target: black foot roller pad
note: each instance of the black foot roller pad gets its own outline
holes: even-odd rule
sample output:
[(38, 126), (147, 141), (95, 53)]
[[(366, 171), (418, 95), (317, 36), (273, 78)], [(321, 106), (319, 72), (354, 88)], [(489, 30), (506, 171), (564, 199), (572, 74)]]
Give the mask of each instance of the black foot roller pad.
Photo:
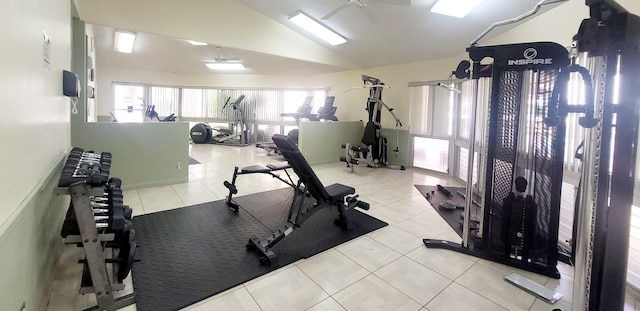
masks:
[[(465, 194), (466, 191), (464, 187), (444, 187), (449, 191), (451, 196), (447, 196), (443, 191), (439, 191), (437, 186), (421, 185), (415, 185), (415, 186), (439, 214), (451, 227), (462, 238), (462, 227), (460, 224), (460, 215), (464, 209), (465, 199), (458, 192)], [(471, 219), (474, 220), (481, 216), (480, 209), (473, 203), (471, 211)], [(474, 200), (478, 202), (479, 198), (476, 196)], [(431, 198), (426, 198), (428, 193)]]
[[(138, 247), (135, 257), (142, 260), (134, 265), (132, 272), (137, 310), (176, 310), (190, 305), (278, 268), (260, 265), (258, 256), (245, 248), (250, 237), (264, 237), (272, 232), (269, 228), (277, 228), (284, 222), (293, 194), (293, 188), (285, 188), (237, 198), (241, 205), (254, 207), (249, 211), (241, 207), (237, 214), (230, 211), (223, 200), (134, 217), (133, 220)], [(273, 247), (281, 266), (306, 258), (387, 225), (386, 223), (353, 209), (347, 211), (353, 230), (344, 231), (333, 223), (337, 214), (336, 209), (325, 208), (319, 211), (285, 239)], [(249, 204), (249, 201), (261, 203), (257, 206)], [(281, 222), (276, 224), (278, 217)], [(315, 200), (309, 199), (310, 204)]]

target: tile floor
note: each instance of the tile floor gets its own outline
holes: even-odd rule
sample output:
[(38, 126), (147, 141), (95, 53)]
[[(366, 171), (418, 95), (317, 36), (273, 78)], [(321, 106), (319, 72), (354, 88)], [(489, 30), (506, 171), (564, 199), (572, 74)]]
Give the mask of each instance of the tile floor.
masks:
[[(460, 241), (459, 237), (439, 216), (415, 188), (413, 184), (434, 184), (457, 185), (453, 181), (414, 169), (403, 171), (358, 167), (355, 173), (350, 173), (341, 162), (312, 166), (324, 185), (338, 182), (355, 187), (360, 198), (370, 203), (372, 207), (367, 213), (391, 224), (386, 227), (307, 259), (289, 265), (188, 307), (184, 310), (350, 310), (382, 311), (395, 310), (552, 310), (556, 308), (570, 311), (572, 298), (572, 268), (559, 262), (562, 277), (559, 281), (447, 250), (427, 249), (422, 243), (423, 237)], [(222, 182), (231, 178), (234, 165), (239, 167), (283, 161), (279, 156), (269, 156), (263, 150), (252, 147), (235, 147), (211, 145), (191, 145), (189, 154), (202, 163), (189, 166), (189, 183), (125, 191), (125, 203), (132, 207), (136, 216), (225, 198), (227, 192)], [(64, 252), (60, 259), (47, 310), (81, 310), (96, 304), (94, 295), (78, 295), (81, 267), (76, 262), (82, 255), (82, 249), (66, 245)], [(505, 282), (502, 276), (516, 272), (563, 294), (563, 299), (552, 306)], [(240, 195), (281, 188), (284, 184), (269, 176), (257, 174), (238, 177), (237, 184)], [(628, 297), (625, 310), (640, 310), (640, 302)], [(131, 276), (121, 294), (131, 293)], [(134, 304), (121, 310), (136, 310)]]

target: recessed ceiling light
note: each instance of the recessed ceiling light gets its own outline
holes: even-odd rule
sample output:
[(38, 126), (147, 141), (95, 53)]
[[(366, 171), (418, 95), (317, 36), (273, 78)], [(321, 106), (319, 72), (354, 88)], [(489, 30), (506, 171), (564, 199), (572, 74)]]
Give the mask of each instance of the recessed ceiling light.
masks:
[(136, 36), (137, 35), (133, 32), (119, 30), (116, 30), (114, 40), (114, 50), (118, 52), (127, 53), (132, 53), (133, 48)]
[(209, 63), (205, 63), (205, 65), (209, 68), (213, 70), (222, 70), (235, 71), (239, 71), (246, 70), (242, 63), (222, 62), (211, 62)]
[(345, 43), (346, 39), (312, 19), (306, 15), (300, 12), (297, 12), (290, 16), (288, 20), (294, 23), (321, 39), (333, 45), (337, 45)]
[(199, 41), (191, 40), (187, 40), (189, 43), (195, 46), (204, 46), (208, 45), (207, 43)]
[(485, 1), (483, 0), (438, 0), (434, 6), (432, 7), (431, 12), (455, 17), (459, 18), (463, 18), (465, 16), (482, 3)]

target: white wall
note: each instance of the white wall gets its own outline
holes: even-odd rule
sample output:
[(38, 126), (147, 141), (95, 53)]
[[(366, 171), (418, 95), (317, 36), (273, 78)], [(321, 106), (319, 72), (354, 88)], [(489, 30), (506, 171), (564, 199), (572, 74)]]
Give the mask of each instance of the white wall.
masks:
[[(3, 149), (0, 164), (0, 171), (3, 177), (0, 181), (0, 233), (4, 232), (6, 228), (19, 213), (34, 189), (50, 171), (57, 167), (70, 145), (69, 126), (69, 99), (62, 96), (62, 69), (70, 70), (71, 48), (71, 9), (69, 0), (22, 0), (0, 2), (0, 38), (2, 38), (2, 56), (0, 60), (0, 110), (4, 116), (0, 124), (0, 144)], [(43, 31), (50, 37), (50, 68), (43, 67)]]
[(640, 15), (640, 1), (636, 0), (617, 0), (618, 3), (631, 13), (635, 15)]
[[(94, 32), (93, 25), (89, 24), (85, 24), (85, 32), (87, 43), (86, 52), (88, 57), (87, 62), (87, 89), (82, 92), (87, 98), (86, 118), (87, 122), (97, 122), (97, 98), (90, 98), (88, 92), (88, 87), (92, 87), (94, 90), (94, 97), (95, 95), (95, 91), (97, 88), (97, 78), (95, 74), (96, 60), (96, 51), (94, 41)], [(94, 76), (92, 81), (89, 77), (89, 73), (93, 68)]]

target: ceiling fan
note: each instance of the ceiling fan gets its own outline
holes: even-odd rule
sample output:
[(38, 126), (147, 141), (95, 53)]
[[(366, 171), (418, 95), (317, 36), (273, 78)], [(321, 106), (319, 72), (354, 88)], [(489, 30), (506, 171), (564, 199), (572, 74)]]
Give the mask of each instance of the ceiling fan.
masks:
[(368, 6), (377, 2), (382, 3), (393, 5), (404, 6), (411, 6), (411, 0), (347, 0), (343, 0), (343, 3), (338, 5), (321, 17), (322, 20), (326, 20), (330, 18), (337, 13), (343, 9), (350, 6), (355, 6), (360, 9), (367, 19), (368, 19), (373, 23), (377, 23), (381, 21), (381, 19), (378, 15), (367, 9)]
[(232, 63), (238, 62), (242, 61), (238, 58), (229, 58), (221, 57), (221, 52), (222, 48), (220, 47), (216, 47), (216, 51), (217, 55), (214, 57), (212, 57), (215, 63)]

